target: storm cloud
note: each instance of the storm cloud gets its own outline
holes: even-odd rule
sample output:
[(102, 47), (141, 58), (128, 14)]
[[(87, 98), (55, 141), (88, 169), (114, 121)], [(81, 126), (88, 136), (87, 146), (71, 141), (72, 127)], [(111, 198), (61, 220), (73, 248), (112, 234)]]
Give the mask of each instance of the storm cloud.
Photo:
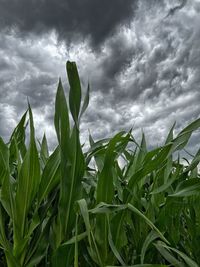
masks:
[(1, 27), (8, 28), (14, 27), (19, 30), (19, 34), (29, 34), (30, 32), (38, 34), (43, 34), (54, 29), (58, 35), (58, 37), (64, 40), (69, 44), (73, 41), (78, 41), (82, 38), (89, 38), (92, 45), (97, 46), (101, 44), (104, 40), (114, 33), (118, 25), (130, 24), (134, 11), (137, 7), (137, 0), (128, 0), (124, 1), (120, 0), (91, 0), (58, 0), (41, 0), (37, 1), (33, 0), (28, 1), (26, 0), (9, 0), (3, 1), (1, 0), (0, 19)]
[[(79, 0), (73, 1), (48, 1), (0, 0), (0, 133), (6, 139), (16, 123), (27, 107), (27, 96), (33, 108), (37, 132), (40, 138), (45, 131), (52, 147), (55, 143), (55, 132), (53, 128), (54, 100), (57, 85), (58, 77), (62, 78), (67, 93), (68, 87), (65, 70), (65, 61), (70, 60), (76, 61), (78, 66), (84, 93), (89, 80), (91, 88), (90, 104), (81, 124), (82, 138), (84, 143), (88, 137), (88, 128), (95, 139), (107, 137), (120, 130), (128, 130), (133, 127), (133, 133), (136, 138), (140, 138), (142, 129), (146, 133), (150, 147), (163, 143), (172, 124), (176, 121), (175, 134), (193, 120), (199, 117), (200, 111), (200, 51), (199, 47), (200, 39), (200, 0), (161, 1), (155, 0), (131, 1), (127, 0), (99, 1)], [(198, 130), (193, 136), (188, 148), (193, 154), (196, 150), (200, 134)]]

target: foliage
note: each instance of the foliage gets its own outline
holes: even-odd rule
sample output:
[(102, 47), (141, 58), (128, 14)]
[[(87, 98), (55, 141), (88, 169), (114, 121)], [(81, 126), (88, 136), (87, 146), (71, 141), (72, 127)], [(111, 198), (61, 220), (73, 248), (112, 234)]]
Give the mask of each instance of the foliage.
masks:
[[(14, 130), (8, 143), (0, 140), (0, 266), (18, 267), (51, 266), (81, 267), (88, 266), (94, 267), (113, 266), (200, 266), (200, 250), (199, 246), (200, 238), (200, 176), (198, 170), (198, 164), (200, 160), (200, 149), (188, 165), (183, 165), (180, 158), (175, 158), (174, 154), (184, 149), (193, 131), (200, 127), (200, 118), (185, 128), (174, 138), (173, 133), (174, 125), (169, 133), (163, 146), (151, 150), (147, 149), (144, 133), (140, 145), (135, 141), (132, 132), (120, 132), (111, 138), (96, 141), (90, 136), (90, 148), (84, 153), (80, 138), (79, 128), (81, 118), (89, 103), (89, 86), (85, 97), (82, 101), (80, 80), (75, 62), (67, 62), (67, 72), (70, 86), (69, 104), (66, 99), (61, 80), (59, 81), (55, 104), (55, 113), (54, 122), (58, 141), (58, 145), (50, 155), (45, 135), (39, 146), (36, 142), (32, 112), (30, 105)], [(27, 117), (29, 121), (30, 133), (28, 146), (26, 140)]]

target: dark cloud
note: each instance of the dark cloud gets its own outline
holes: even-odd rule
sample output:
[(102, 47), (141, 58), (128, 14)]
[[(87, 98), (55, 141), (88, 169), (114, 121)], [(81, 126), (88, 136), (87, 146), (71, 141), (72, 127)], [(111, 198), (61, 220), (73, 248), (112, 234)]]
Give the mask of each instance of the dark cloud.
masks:
[(122, 38), (120, 38), (116, 39), (116, 38), (110, 42), (108, 47), (109, 53), (107, 57), (103, 60), (100, 67), (103, 69), (104, 75), (105, 75), (111, 80), (117, 77), (123, 70), (128, 68), (130, 65), (132, 61), (135, 51), (134, 47), (132, 46), (129, 47), (126, 42), (127, 41)]
[[(199, 117), (200, 111), (200, 75), (199, 46), (200, 34), (198, 25), (199, 21), (199, 10), (196, 3), (191, 4), (185, 2), (180, 8), (176, 8), (176, 12), (164, 20), (164, 15), (169, 11), (169, 6), (157, 5), (155, 1), (142, 1), (140, 4), (134, 20), (131, 33), (128, 39), (124, 38), (124, 34), (116, 35), (107, 43), (107, 50), (106, 57), (103, 57), (100, 65), (101, 74), (95, 81), (101, 93), (101, 97), (96, 98), (87, 115), (86, 126), (88, 122), (88, 127), (93, 129), (94, 135), (100, 135), (105, 136), (108, 132), (108, 128), (112, 131), (122, 128), (128, 130), (133, 126), (136, 137), (141, 134), (141, 126), (145, 131), (152, 146), (162, 143), (174, 121), (177, 121), (176, 128), (176, 133), (193, 120)], [(195, 140), (198, 144), (197, 136), (200, 136), (195, 134), (193, 138), (193, 142), (189, 143), (190, 149), (195, 150), (197, 146), (194, 146)], [(99, 126), (104, 125), (104, 135), (100, 130), (89, 121), (96, 121)], [(105, 102), (111, 104), (108, 107)]]
[(67, 0), (41, 0), (37, 1), (33, 0), (1, 0), (0, 19), (0, 23), (1, 27), (15, 27), (19, 30), (21, 34), (33, 32), (37, 34), (42, 34), (50, 30), (50, 31), (54, 29), (58, 34), (59, 38), (66, 40), (70, 45), (70, 41), (80, 37), (85, 38), (91, 38), (92, 45), (97, 46), (103, 42), (108, 36), (112, 35), (120, 24), (128, 23), (132, 20), (134, 11), (135, 11), (137, 4), (137, 0), (100, 0)]
[(187, 1), (188, 0), (181, 0), (181, 3), (180, 4), (175, 6), (171, 8), (170, 9), (166, 17), (164, 18), (170, 17), (168, 16), (173, 16), (177, 11), (181, 9), (186, 5)]

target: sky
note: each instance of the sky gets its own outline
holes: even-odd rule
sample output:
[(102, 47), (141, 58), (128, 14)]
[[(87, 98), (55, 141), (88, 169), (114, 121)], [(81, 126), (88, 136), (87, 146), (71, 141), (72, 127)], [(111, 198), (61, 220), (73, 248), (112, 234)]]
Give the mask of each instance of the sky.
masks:
[[(143, 130), (150, 147), (154, 147), (163, 143), (172, 125), (176, 120), (175, 135), (188, 124), (200, 116), (200, 0), (73, 0), (0, 0), (0, 136), (7, 140), (20, 118), (27, 108), (27, 96), (32, 107), (35, 121), (36, 134), (40, 139), (45, 132), (51, 148), (57, 144), (53, 122), (55, 97), (59, 77), (61, 77), (67, 95), (69, 89), (65, 65), (67, 60), (76, 61), (82, 84), (83, 95), (86, 91), (88, 80), (91, 88), (89, 107), (82, 120), (81, 129), (81, 142), (87, 142), (89, 130), (95, 140), (111, 136), (118, 131), (133, 129), (133, 136), (139, 141)], [(196, 131), (193, 135), (188, 147), (188, 152), (195, 153), (199, 147), (200, 131)]]

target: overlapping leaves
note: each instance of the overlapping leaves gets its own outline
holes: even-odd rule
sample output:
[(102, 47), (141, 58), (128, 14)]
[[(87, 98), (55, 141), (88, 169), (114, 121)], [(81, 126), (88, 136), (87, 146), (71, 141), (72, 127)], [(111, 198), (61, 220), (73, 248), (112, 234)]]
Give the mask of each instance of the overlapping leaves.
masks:
[[(68, 61), (66, 66), (70, 89), (67, 99), (60, 79), (56, 95), (54, 123), (58, 141), (58, 145), (50, 154), (45, 134), (40, 144), (36, 143), (33, 117), (30, 105), (16, 127), (7, 145), (0, 137), (0, 266), (18, 267), (53, 266), (81, 267), (88, 266), (94, 267), (129, 266), (200, 266), (200, 251), (199, 247), (200, 233), (199, 219), (200, 215), (200, 179), (199, 170), (200, 152), (187, 161), (187, 165), (183, 164), (180, 156), (175, 157), (175, 152), (180, 152), (187, 144), (193, 132), (200, 127), (200, 118), (186, 127), (175, 137), (173, 136), (174, 124), (169, 133), (163, 146), (149, 150), (143, 133), (140, 145), (134, 138), (134, 132), (120, 132), (113, 137), (95, 141), (89, 136), (90, 148), (84, 150), (80, 140), (80, 126), (81, 118), (87, 108), (89, 101), (89, 84), (83, 101), (81, 84), (76, 64)], [(28, 143), (26, 139), (27, 135), (26, 129), (29, 124), (29, 131)]]

